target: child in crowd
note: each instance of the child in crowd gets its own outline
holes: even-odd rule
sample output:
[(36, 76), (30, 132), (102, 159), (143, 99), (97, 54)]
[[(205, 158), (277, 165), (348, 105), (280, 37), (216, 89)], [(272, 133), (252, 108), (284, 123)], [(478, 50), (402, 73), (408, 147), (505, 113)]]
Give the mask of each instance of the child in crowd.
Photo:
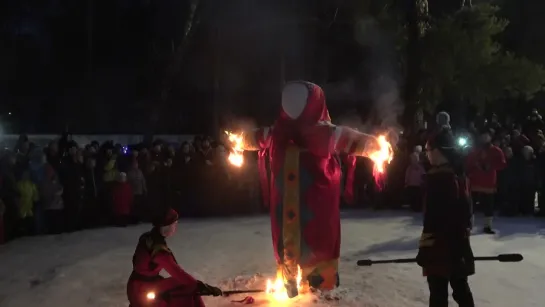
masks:
[(43, 199), (44, 213), (46, 221), (46, 227), (49, 234), (59, 234), (64, 230), (65, 226), (63, 192), (63, 186), (61, 185), (55, 172), (49, 171), (42, 185), (41, 195)]
[(27, 170), (22, 173), (21, 179), (17, 183), (17, 190), (20, 196), (19, 199), (18, 204), (20, 216), (20, 225), (19, 230), (22, 235), (28, 235), (33, 233), (33, 227), (34, 223), (33, 218), (33, 212), (35, 203), (39, 200), (39, 196), (38, 191), (36, 185), (32, 181), (30, 177), (30, 172)]
[(418, 212), (422, 210), (422, 190), (423, 176), (425, 175), (425, 171), (424, 167), (420, 163), (420, 161), (418, 152), (415, 152), (410, 155), (410, 165), (407, 167), (405, 175), (405, 184), (406, 196), (412, 210)]
[(118, 181), (114, 187), (113, 194), (113, 210), (114, 222), (117, 226), (122, 227), (126, 227), (130, 223), (131, 219), (131, 212), (133, 200), (133, 196), (132, 189), (130, 185), (127, 181), (127, 176), (125, 172), (120, 172), (118, 177)]

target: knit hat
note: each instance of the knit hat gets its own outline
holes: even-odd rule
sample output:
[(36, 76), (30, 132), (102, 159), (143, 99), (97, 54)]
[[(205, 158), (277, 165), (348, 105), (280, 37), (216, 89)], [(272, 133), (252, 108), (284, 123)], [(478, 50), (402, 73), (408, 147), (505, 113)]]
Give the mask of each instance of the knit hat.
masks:
[(175, 210), (171, 209), (167, 209), (166, 213), (160, 216), (153, 221), (153, 226), (157, 227), (161, 227), (168, 226), (177, 222), (179, 217), (178, 218), (178, 214)]
[(443, 111), (441, 112), (439, 112), (436, 116), (436, 123), (441, 127), (446, 126), (450, 127), (450, 116), (447, 112)]

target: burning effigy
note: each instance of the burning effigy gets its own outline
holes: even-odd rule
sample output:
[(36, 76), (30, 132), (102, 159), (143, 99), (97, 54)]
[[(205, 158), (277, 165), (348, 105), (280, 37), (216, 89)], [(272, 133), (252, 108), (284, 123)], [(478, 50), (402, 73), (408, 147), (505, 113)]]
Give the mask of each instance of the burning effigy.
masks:
[(282, 109), (273, 126), (239, 133), (226, 132), (227, 138), (231, 144), (230, 163), (236, 166), (244, 165), (243, 150), (259, 151), (259, 160), (269, 156), (270, 176), (260, 174), (261, 185), (266, 188), (266, 201), (269, 205), (273, 246), (277, 267), (277, 279), (268, 281), (267, 292), (271, 299), (279, 301), (294, 297), (311, 289), (322, 290), (331, 290), (339, 286), (338, 260), (340, 253), (340, 242), (341, 234), (339, 205), (341, 192), (341, 169), (336, 155), (342, 153), (355, 156), (368, 156), (374, 163), (374, 173), (378, 179), (393, 156), (393, 150), (385, 135), (369, 135), (348, 127), (333, 125), (326, 105), (324, 92), (320, 87), (309, 82), (299, 81), (287, 83), (282, 93)]

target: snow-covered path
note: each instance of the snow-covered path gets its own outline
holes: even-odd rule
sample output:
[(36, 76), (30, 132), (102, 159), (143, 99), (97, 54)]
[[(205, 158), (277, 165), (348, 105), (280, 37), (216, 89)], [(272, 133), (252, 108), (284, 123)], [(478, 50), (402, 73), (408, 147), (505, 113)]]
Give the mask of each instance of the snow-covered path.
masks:
[[(146, 224), (123, 229), (111, 228), (85, 231), (57, 236), (25, 238), (0, 247), (0, 307), (35, 306), (52, 307), (67, 306), (128, 306), (125, 294), (125, 282), (131, 270), (131, 257), (139, 235), (149, 228)], [(420, 219), (405, 212), (344, 212), (342, 224), (341, 288), (337, 290), (343, 298), (340, 302), (330, 303), (304, 296), (283, 306), (308, 306), (407, 307), (426, 306), (427, 286), (417, 265), (379, 265), (365, 268), (354, 265), (356, 260), (366, 258), (376, 259), (414, 256), (420, 229)], [(268, 217), (249, 218), (194, 221), (182, 221), (177, 234), (169, 240), (170, 246), (185, 269), (206, 282), (219, 285), (226, 289), (237, 287), (262, 287), (267, 277), (273, 277), (274, 269)], [(544, 307), (545, 295), (545, 221), (534, 219), (506, 219), (495, 224), (502, 231), (495, 237), (477, 234), (472, 237), (475, 255), (493, 255), (509, 252), (519, 252), (525, 256), (524, 262), (512, 264), (478, 263), (476, 276), (471, 277), (471, 284), (479, 307)], [(206, 302), (209, 307), (235, 306), (225, 298), (207, 298)], [(256, 297), (256, 306), (268, 306), (263, 297)]]

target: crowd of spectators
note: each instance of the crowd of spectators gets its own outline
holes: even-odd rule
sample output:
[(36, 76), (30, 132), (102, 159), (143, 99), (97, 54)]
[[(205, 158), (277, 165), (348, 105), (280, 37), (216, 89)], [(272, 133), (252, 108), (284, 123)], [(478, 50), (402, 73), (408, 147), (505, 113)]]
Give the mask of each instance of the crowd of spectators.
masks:
[[(516, 216), (545, 216), (545, 138), (544, 134), (545, 124), (537, 109), (533, 109), (528, 117), (518, 123), (507, 121), (501, 123), (494, 113), (488, 118), (478, 118), (470, 122), (467, 128), (461, 127), (450, 127), (448, 114), (442, 112), (437, 115), (437, 126), (448, 126), (458, 138), (459, 151), (462, 155), (464, 169), (469, 181), (475, 210), (483, 212), (485, 217), (485, 232), (493, 233), (492, 226), (492, 218), (496, 215), (509, 217)], [(422, 193), (425, 182), (425, 173), (430, 168), (425, 152), (425, 143), (428, 136), (434, 132), (432, 128), (430, 131), (420, 131), (415, 138), (402, 138), (396, 148), (396, 154), (388, 169), (388, 186), (384, 193), (388, 196), (388, 200), (377, 205), (381, 207), (398, 207), (403, 204), (408, 204), (415, 212), (423, 209)], [(402, 195), (400, 200), (396, 195)], [(403, 189), (405, 193), (398, 193)]]
[(66, 134), (56, 140), (52, 140), (46, 148), (36, 147), (27, 136), (22, 135), (13, 150), (3, 150), (0, 160), (0, 243), (22, 236), (61, 233), (102, 226), (122, 226), (142, 222), (150, 222), (167, 208), (173, 208), (179, 212), (181, 217), (198, 217), (234, 214), (251, 214), (261, 212), (256, 179), (246, 174), (257, 174), (251, 156), (242, 168), (232, 167), (227, 161), (227, 154), (223, 145), (215, 143), (208, 137), (195, 137), (193, 142), (184, 142), (178, 146), (157, 140), (150, 144), (121, 145), (108, 142), (101, 144), (95, 141), (89, 144), (77, 144)]
[[(255, 153), (248, 152), (243, 167), (234, 167), (227, 162), (227, 148), (208, 137), (195, 137), (193, 142), (185, 142), (177, 146), (157, 140), (151, 144), (126, 145), (94, 142), (82, 146), (71, 140), (70, 135), (64, 135), (44, 148), (35, 147), (31, 141), (23, 134), (13, 150), (4, 150), (0, 157), (0, 242), (27, 235), (54, 234), (107, 225), (123, 226), (141, 222), (149, 222), (167, 208), (174, 208), (183, 217), (221, 216), (258, 213), (266, 210), (260, 192)], [(464, 167), (469, 179), (475, 209), (483, 212), (486, 218), (485, 231), (492, 233), (492, 217), (497, 214), (504, 216), (532, 215), (545, 216), (545, 123), (536, 109), (521, 123), (501, 122), (494, 113), (488, 118), (477, 118), (466, 127), (450, 127), (448, 113), (438, 113), (436, 126), (449, 126), (458, 138), (460, 149), (464, 154)], [(410, 135), (402, 135), (396, 145), (394, 158), (386, 170), (383, 187), (378, 187), (372, 172), (373, 164), (367, 157), (356, 158), (353, 185), (354, 195), (349, 200), (343, 195), (343, 206), (397, 209), (407, 206), (414, 211), (423, 210), (423, 191), (426, 171), (430, 168), (425, 152), (425, 143), (433, 128)], [(343, 173), (351, 172), (343, 164)]]

